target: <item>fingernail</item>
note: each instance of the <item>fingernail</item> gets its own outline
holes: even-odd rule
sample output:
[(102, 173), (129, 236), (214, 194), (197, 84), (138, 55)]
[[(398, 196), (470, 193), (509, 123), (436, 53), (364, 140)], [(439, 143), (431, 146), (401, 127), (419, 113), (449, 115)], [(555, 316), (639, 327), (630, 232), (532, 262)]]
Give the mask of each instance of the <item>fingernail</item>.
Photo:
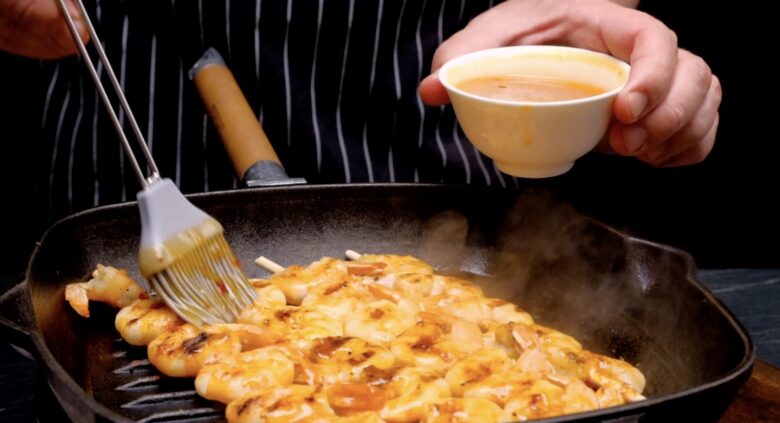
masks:
[(628, 102), (631, 113), (634, 121), (636, 121), (644, 112), (647, 105), (647, 96), (640, 92), (633, 92), (628, 94)]
[(635, 153), (640, 150), (645, 143), (647, 138), (647, 134), (645, 130), (641, 127), (637, 126), (629, 126), (623, 130), (623, 134), (626, 150), (630, 153)]

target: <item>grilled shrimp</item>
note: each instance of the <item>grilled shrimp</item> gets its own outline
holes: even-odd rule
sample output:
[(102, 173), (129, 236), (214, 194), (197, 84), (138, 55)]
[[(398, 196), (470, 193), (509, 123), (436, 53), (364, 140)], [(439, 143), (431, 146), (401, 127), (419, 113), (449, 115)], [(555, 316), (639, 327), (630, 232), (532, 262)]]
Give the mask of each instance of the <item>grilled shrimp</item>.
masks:
[(381, 300), (364, 304), (359, 306), (345, 322), (344, 327), (344, 336), (359, 337), (378, 345), (387, 346), (401, 333), (415, 324), (415, 315), (405, 311), (395, 304), (387, 300)]
[(391, 349), (401, 361), (409, 365), (428, 366), (444, 369), (463, 357), (489, 345), (479, 326), (471, 322), (458, 317), (442, 313), (438, 314), (426, 312), (419, 312), (416, 316), (416, 324), (408, 330), (401, 334), (391, 345)]
[(386, 402), (384, 407), (380, 412), (380, 418), (390, 422), (416, 422), (423, 418), (426, 413), (427, 404), (432, 403), (451, 396), (449, 384), (442, 378), (440, 372), (431, 369), (418, 367), (405, 367), (395, 372), (390, 379), (384, 383)]
[(645, 379), (642, 373), (625, 361), (616, 359), (586, 351), (582, 351), (577, 354), (580, 360), (584, 360), (587, 371), (585, 381), (588, 385), (598, 387), (596, 395), (602, 407), (622, 404), (627, 401), (632, 403), (646, 398), (640, 394), (645, 387)]
[(257, 294), (257, 297), (254, 303), (254, 306), (258, 306), (270, 308), (277, 308), (285, 306), (287, 303), (286, 297), (283, 291), (276, 285), (264, 279), (250, 279), (249, 281), (253, 288)]
[(476, 398), (450, 398), (434, 403), (428, 405), (427, 410), (422, 422), (439, 423), (451, 423), (455, 422), (470, 423), (478, 423), (482, 422), (489, 423), (496, 423), (501, 417), (504, 411), (494, 403), (488, 400)]
[(345, 279), (340, 281), (330, 282), (321, 284), (311, 289), (301, 303), (301, 307), (309, 309), (315, 309), (328, 314), (339, 320), (344, 321), (348, 320), (359, 306), (366, 303), (378, 300), (377, 295), (380, 292), (375, 289), (371, 290), (366, 286), (352, 279)]
[(347, 264), (352, 265), (380, 263), (385, 265), (381, 267), (381, 274), (385, 275), (406, 273), (427, 274), (432, 274), (433, 270), (432, 266), (418, 259), (411, 256), (391, 255), (381, 255), (363, 254), (359, 259)]
[(319, 391), (317, 387), (306, 385), (290, 385), (282, 387), (277, 386), (264, 388), (235, 400), (228, 404), (226, 412), (228, 421), (232, 423), (251, 422), (283, 423), (292, 422), (308, 422), (333, 421), (338, 417), (330, 406), (324, 393)]
[(447, 294), (431, 296), (422, 301), (421, 305), (424, 311), (439, 314), (443, 313), (453, 315), (480, 325), (514, 323), (533, 324), (533, 319), (529, 314), (513, 304), (502, 300), (474, 295), (476, 292), (463, 291), (465, 296), (452, 296)]
[(127, 271), (108, 266), (98, 264), (96, 269), (92, 273), (92, 278), (87, 282), (67, 284), (65, 294), (66, 299), (74, 310), (83, 317), (89, 317), (90, 313), (88, 304), (90, 300), (102, 302), (117, 308), (125, 307), (138, 299), (149, 299), (148, 295), (138, 283), (128, 276)]
[(290, 266), (280, 273), (273, 275), (269, 280), (283, 291), (289, 304), (295, 305), (299, 305), (312, 287), (325, 283), (339, 282), (348, 279), (347, 267), (343, 261), (326, 257), (317, 261), (306, 267), (295, 265)]
[(181, 319), (160, 300), (145, 299), (147, 300), (137, 300), (128, 306), (124, 307), (117, 314), (115, 320), (115, 326), (125, 341), (132, 345), (141, 346), (146, 346), (164, 332), (174, 329), (186, 323)]
[(492, 374), (499, 373), (509, 370), (513, 366), (513, 361), (503, 350), (495, 348), (483, 348), (455, 363), (447, 372), (445, 376), (446, 381), (450, 384), (450, 388), (454, 396), (462, 396), (464, 391), (472, 384), (478, 383)]
[(236, 321), (240, 323), (244, 323), (259, 327), (280, 338), (286, 339), (299, 347), (305, 348), (312, 340), (329, 337), (338, 337), (343, 335), (343, 329), (341, 321), (327, 314), (317, 311), (295, 306), (285, 306), (277, 308), (269, 308), (255, 305), (242, 311)]
[(195, 380), (196, 391), (205, 398), (227, 403), (265, 387), (284, 386), (292, 384), (295, 376), (295, 364), (284, 352), (273, 347), (266, 347), (244, 352), (237, 355), (221, 359), (216, 362), (204, 365), (199, 371)]
[(150, 362), (159, 370), (166, 375), (174, 377), (194, 377), (204, 365), (223, 360), (244, 350), (249, 350), (268, 345), (278, 340), (257, 327), (240, 324), (226, 324), (210, 325), (200, 329), (190, 324), (184, 324), (172, 331), (165, 332), (150, 343), (148, 347), (148, 354)]
[(557, 384), (551, 382), (545, 379), (534, 379), (530, 381), (530, 386), (518, 393), (515, 393), (509, 398), (504, 407), (502, 421), (523, 421), (531, 419), (544, 417), (561, 413), (564, 406), (562, 399), (565, 393), (565, 389)]
[(392, 353), (379, 346), (370, 344), (361, 338), (331, 337), (317, 340), (309, 350), (308, 360), (312, 363), (320, 383), (330, 384), (335, 383), (345, 383), (361, 381), (365, 379), (364, 371), (368, 368), (382, 370), (391, 369), (395, 363), (395, 358)]

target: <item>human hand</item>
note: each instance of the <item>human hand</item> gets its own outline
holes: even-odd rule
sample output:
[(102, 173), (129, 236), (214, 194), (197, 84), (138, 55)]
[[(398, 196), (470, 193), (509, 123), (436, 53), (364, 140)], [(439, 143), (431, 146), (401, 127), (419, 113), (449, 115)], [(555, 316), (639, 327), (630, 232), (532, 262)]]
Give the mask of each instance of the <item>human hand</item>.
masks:
[(449, 104), (447, 93), (435, 73), (448, 60), (469, 52), (506, 45), (561, 44), (604, 52), (630, 63), (632, 68), (628, 82), (614, 102), (614, 119), (609, 128), (608, 147), (618, 154), (630, 156), (659, 167), (681, 166), (701, 162), (712, 151), (719, 120), (718, 108), (722, 97), (720, 82), (702, 59), (685, 50), (677, 48), (676, 35), (658, 20), (644, 13), (603, 0), (509, 0), (479, 15), (460, 31), (441, 44), (434, 55), (431, 74), (420, 83), (420, 96), (428, 105)]
[[(72, 54), (77, 51), (75, 44), (55, 0), (0, 0), (0, 50), (14, 54), (33, 58), (46, 59), (52, 59), (64, 57)], [(82, 40), (86, 41), (90, 38), (77, 7), (71, 0), (65, 1)]]

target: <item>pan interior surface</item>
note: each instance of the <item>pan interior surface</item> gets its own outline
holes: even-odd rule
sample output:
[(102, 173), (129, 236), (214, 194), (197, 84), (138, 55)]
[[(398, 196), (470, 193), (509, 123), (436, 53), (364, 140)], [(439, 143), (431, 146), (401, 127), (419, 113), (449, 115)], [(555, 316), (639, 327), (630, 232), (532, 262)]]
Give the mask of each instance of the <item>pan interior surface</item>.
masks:
[[(417, 185), (354, 185), (260, 189), (191, 196), (192, 201), (223, 224), (227, 238), (249, 277), (269, 276), (251, 263), (261, 254), (283, 265), (309, 263), (325, 256), (342, 258), (346, 248), (365, 253), (410, 254), (432, 263), (438, 271), (467, 277), (482, 286), (486, 293), (518, 304), (538, 322), (574, 336), (589, 350), (623, 358), (638, 367), (647, 376), (646, 396), (652, 400), (697, 394), (704, 387), (743, 370), (752, 352), (747, 337), (729, 313), (695, 282), (695, 268), (689, 256), (677, 250), (632, 238), (581, 215), (570, 206), (541, 191), (499, 191), (473, 188)], [(65, 284), (85, 280), (98, 263), (127, 269), (138, 281), (137, 256), (140, 228), (135, 204), (99, 208), (69, 217), (50, 229), (30, 263), (28, 280), (35, 317), (44, 341), (43, 354), (50, 354), (62, 368), (54, 369), (54, 377), (70, 377), (85, 390), (86, 395), (111, 410), (110, 418), (120, 416), (135, 420), (160, 421), (168, 419), (222, 420), (222, 407), (196, 396), (191, 379), (177, 380), (163, 377), (145, 361), (145, 349), (125, 345), (113, 327), (114, 310), (92, 304), (93, 317), (85, 320), (68, 308), (63, 295)], [(609, 409), (589, 414), (604, 417), (612, 413)]]

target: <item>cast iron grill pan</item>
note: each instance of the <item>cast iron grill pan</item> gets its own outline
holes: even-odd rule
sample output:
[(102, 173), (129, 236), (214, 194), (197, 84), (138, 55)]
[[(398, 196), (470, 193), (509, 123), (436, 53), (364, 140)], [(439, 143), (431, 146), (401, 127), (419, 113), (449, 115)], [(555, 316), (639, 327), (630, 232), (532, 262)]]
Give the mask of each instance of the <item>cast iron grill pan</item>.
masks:
[[(536, 321), (575, 336), (589, 350), (622, 357), (638, 366), (647, 377), (646, 401), (609, 409), (543, 420), (547, 422), (580, 421), (716, 421), (751, 372), (754, 352), (750, 339), (731, 313), (695, 280), (695, 264), (687, 254), (676, 249), (633, 238), (580, 215), (548, 194), (433, 185), (366, 184), (362, 185), (271, 188), (203, 194), (191, 197), (194, 203), (211, 214), (225, 226), (227, 238), (251, 278), (268, 276), (251, 262), (261, 254), (283, 264), (306, 264), (325, 256), (342, 257), (345, 248), (368, 253), (413, 254), (436, 265), (441, 272), (465, 275), (482, 286), (487, 293), (516, 303), (533, 315)], [(34, 353), (46, 368), (52, 388), (71, 418), (77, 421), (223, 421), (223, 406), (196, 396), (192, 380), (163, 377), (146, 360), (146, 349), (130, 346), (120, 339), (112, 324), (115, 311), (95, 304), (90, 320), (76, 315), (64, 301), (64, 285), (86, 279), (98, 262), (128, 269), (137, 279), (136, 258), (140, 226), (135, 203), (90, 210), (64, 219), (49, 230), (32, 256), (25, 285), (17, 286), (0, 300), (0, 323), (27, 333), (34, 343)]]

